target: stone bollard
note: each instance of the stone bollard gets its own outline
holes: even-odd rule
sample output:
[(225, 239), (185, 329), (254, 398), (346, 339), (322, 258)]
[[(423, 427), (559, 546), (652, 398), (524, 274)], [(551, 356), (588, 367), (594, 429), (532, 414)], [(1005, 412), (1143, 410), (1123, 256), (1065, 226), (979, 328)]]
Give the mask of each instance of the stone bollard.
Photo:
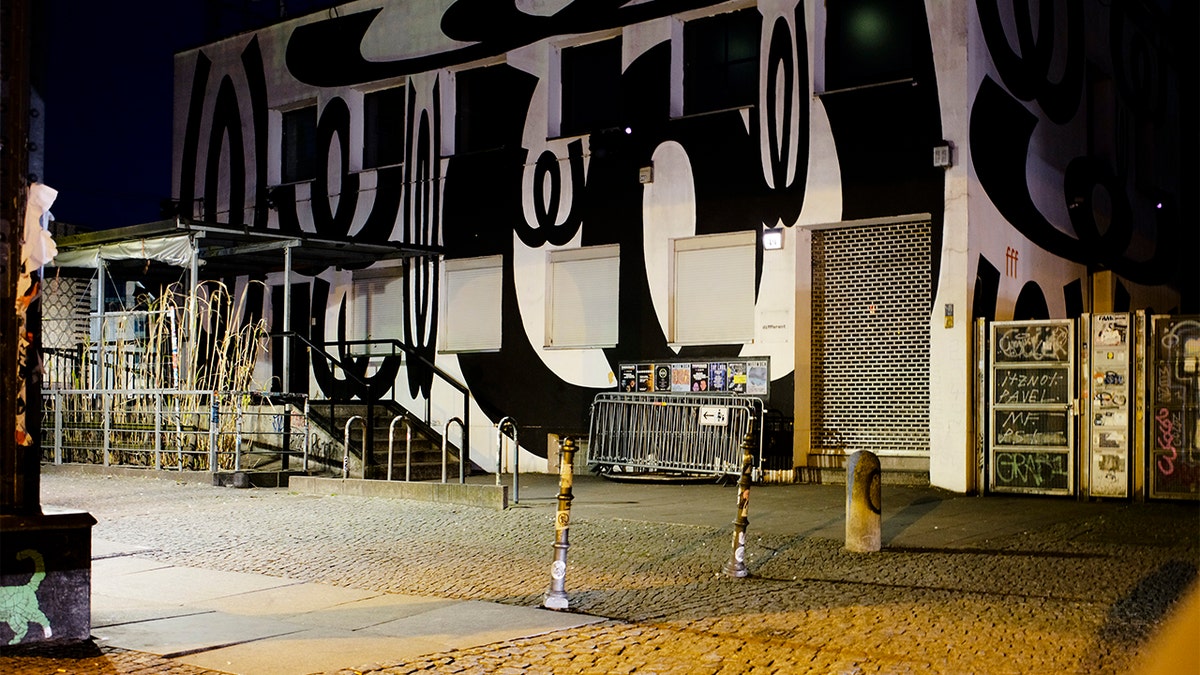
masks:
[(549, 609), (564, 610), (569, 609), (569, 600), (565, 590), (565, 579), (567, 564), (567, 552), (569, 548), (568, 536), (570, 520), (570, 508), (573, 497), (572, 493), (573, 475), (573, 456), (575, 452), (575, 439), (568, 437), (564, 440), (560, 460), (560, 492), (558, 496), (558, 505), (555, 522), (556, 538), (554, 545), (554, 557), (551, 569), (551, 579), (550, 586), (544, 597), (543, 606)]
[(742, 469), (737, 488), (738, 492), (738, 513), (734, 522), (733, 547), (732, 556), (724, 568), (724, 574), (736, 578), (743, 578), (749, 576), (749, 572), (745, 564), (745, 552), (746, 532), (748, 524), (748, 505), (753, 457), (752, 453), (754, 436), (753, 421), (751, 421), (750, 426), (742, 442), (743, 458)]
[(853, 552), (875, 552), (881, 550), (881, 471), (879, 459), (874, 453), (867, 451), (857, 451), (850, 456), (847, 463), (846, 524), (846, 549)]

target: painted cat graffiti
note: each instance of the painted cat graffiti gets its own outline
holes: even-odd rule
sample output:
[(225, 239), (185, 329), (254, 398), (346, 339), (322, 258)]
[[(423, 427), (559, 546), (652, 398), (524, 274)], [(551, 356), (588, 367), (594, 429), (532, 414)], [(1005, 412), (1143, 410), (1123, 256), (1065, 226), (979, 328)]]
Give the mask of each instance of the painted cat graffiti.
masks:
[(34, 623), (42, 627), (44, 637), (49, 639), (52, 635), (50, 621), (42, 611), (36, 593), (45, 577), (45, 569), (44, 560), (40, 553), (29, 548), (16, 553), (17, 560), (33, 560), (34, 572), (25, 584), (14, 586), (0, 586), (0, 623), (6, 623), (15, 635), (7, 644), (19, 644), (27, 634), (29, 624)]

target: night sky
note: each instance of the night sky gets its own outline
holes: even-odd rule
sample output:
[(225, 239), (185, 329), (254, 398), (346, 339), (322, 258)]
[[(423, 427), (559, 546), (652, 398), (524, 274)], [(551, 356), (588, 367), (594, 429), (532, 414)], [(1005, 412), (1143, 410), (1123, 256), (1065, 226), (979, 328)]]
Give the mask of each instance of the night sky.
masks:
[(93, 230), (159, 221), (162, 201), (171, 196), (173, 53), (278, 21), (281, 10), (290, 18), (342, 3), (321, 0), (127, 0), (118, 3), (82, 2), (75, 0), (37, 0), (30, 3), (34, 15), (32, 75), (38, 107), (45, 128), (43, 165), (35, 168), (37, 179), (60, 192), (51, 210), (56, 220)]

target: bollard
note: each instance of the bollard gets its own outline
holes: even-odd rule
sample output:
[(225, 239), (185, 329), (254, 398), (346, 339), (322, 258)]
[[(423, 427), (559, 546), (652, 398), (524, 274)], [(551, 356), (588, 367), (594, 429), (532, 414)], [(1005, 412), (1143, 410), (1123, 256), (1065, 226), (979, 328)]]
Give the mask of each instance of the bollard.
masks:
[(555, 522), (556, 538), (554, 545), (554, 557), (551, 569), (551, 581), (542, 606), (550, 609), (564, 610), (569, 608), (569, 601), (565, 589), (565, 578), (567, 565), (568, 537), (572, 496), (573, 470), (573, 457), (575, 450), (575, 440), (568, 436), (564, 439), (560, 460), (560, 492), (558, 496), (558, 505)]
[(738, 512), (734, 523), (733, 546), (732, 557), (723, 569), (726, 575), (737, 578), (743, 578), (749, 576), (749, 572), (745, 564), (745, 553), (746, 531), (749, 522), (748, 517), (748, 503), (753, 459), (754, 435), (753, 419), (742, 443), (743, 457), (741, 472), (737, 487), (738, 497), (737, 502)]
[(879, 459), (874, 453), (867, 451), (857, 451), (849, 457), (847, 465), (846, 524), (846, 549), (853, 552), (878, 552), (881, 548), (881, 472)]

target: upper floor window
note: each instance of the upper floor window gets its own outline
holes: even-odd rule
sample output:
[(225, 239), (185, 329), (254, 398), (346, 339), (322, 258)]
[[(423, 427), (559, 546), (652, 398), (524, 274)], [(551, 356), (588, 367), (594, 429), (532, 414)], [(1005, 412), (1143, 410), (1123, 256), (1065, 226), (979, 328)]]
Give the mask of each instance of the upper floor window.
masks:
[(503, 257), (497, 255), (477, 258), (445, 260), (444, 267), (442, 310), (444, 320), (441, 324), (441, 351), (448, 353), (463, 352), (498, 351), (502, 344), (502, 313)]
[(548, 255), (548, 260), (545, 346), (573, 348), (598, 347), (612, 347), (617, 344), (619, 329), (619, 244), (552, 251)]
[(756, 268), (756, 234), (751, 231), (699, 236), (674, 240), (673, 259), (671, 329), (672, 342), (685, 345), (750, 343), (754, 337), (755, 284)]
[(564, 136), (579, 135), (619, 125), (622, 107), (621, 86), (621, 40), (617, 38), (561, 49), (561, 115), (560, 134)]
[(923, 16), (923, 7), (915, 4), (914, 0), (838, 0), (826, 3), (824, 90), (829, 91), (906, 79), (913, 77), (912, 28), (913, 16)]
[(503, 65), (497, 65), (460, 71), (455, 74), (455, 153), (467, 153), (498, 149), (510, 145), (519, 145), (524, 123), (524, 110), (510, 102), (525, 74)]
[(367, 93), (363, 96), (364, 122), (364, 144), (363, 167), (368, 169), (403, 163), (406, 125), (406, 87), (401, 86)]
[(317, 172), (317, 107), (312, 105), (282, 113), (282, 183), (291, 183), (315, 179)]
[(753, 105), (757, 101), (761, 16), (756, 9), (752, 8), (689, 21), (684, 26), (684, 114), (692, 114)]

